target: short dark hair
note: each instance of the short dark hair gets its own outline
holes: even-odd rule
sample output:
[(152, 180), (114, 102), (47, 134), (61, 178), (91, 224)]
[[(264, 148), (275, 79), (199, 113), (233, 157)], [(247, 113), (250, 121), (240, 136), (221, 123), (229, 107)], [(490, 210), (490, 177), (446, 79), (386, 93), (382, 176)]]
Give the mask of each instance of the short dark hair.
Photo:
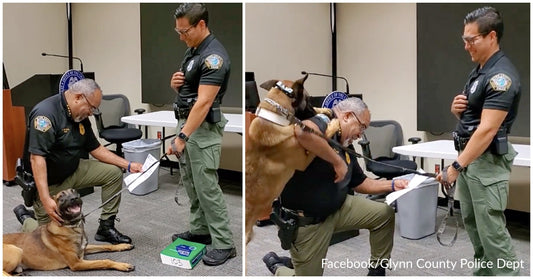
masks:
[(197, 3), (183, 3), (176, 9), (174, 15), (175, 19), (183, 18), (184, 17), (188, 19), (191, 25), (196, 25), (200, 20), (204, 20), (207, 27), (209, 18), (208, 15), (208, 11), (205, 4)]
[(464, 24), (477, 23), (480, 34), (486, 35), (493, 30), (497, 33), (497, 38), (498, 44), (503, 36), (504, 26), (503, 19), (500, 13), (495, 8), (491, 7), (483, 7), (475, 10), (466, 15), (464, 20)]

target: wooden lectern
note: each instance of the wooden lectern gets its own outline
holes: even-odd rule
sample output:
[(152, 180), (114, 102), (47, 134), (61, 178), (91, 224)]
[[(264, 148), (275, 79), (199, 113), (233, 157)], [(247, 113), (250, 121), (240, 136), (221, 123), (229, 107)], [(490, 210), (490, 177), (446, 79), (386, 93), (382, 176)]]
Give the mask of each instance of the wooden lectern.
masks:
[(16, 163), (17, 159), (22, 157), (25, 139), (26, 130), (25, 111), (24, 107), (12, 106), (11, 94), (11, 90), (5, 89), (3, 92), (3, 180), (10, 182), (14, 180)]

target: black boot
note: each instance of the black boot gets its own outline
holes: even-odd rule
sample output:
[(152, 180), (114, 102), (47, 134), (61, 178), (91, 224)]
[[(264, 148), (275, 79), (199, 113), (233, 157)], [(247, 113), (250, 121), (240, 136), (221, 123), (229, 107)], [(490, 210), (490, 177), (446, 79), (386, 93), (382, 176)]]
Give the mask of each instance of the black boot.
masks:
[(116, 230), (114, 225), (115, 217), (116, 216), (112, 216), (106, 220), (99, 219), (99, 223), (100, 223), (99, 227), (95, 236), (95, 240), (100, 241), (109, 242), (113, 244), (125, 243), (129, 244), (132, 242), (131, 238), (127, 236), (122, 234), (117, 230)]
[(369, 272), (368, 272), (367, 276), (385, 276), (385, 268), (381, 266), (376, 266), (378, 267), (373, 267), (369, 268)]
[(290, 258), (289, 257), (279, 256), (275, 253), (273, 252), (269, 252), (262, 259), (271, 273), (275, 275), (276, 271), (279, 267), (284, 266), (289, 268), (294, 269), (293, 265)]
[(29, 210), (22, 204), (20, 204), (14, 208), (13, 211), (16, 216), (17, 219), (22, 225), (27, 218), (31, 218), (35, 219), (35, 215), (33, 210)]

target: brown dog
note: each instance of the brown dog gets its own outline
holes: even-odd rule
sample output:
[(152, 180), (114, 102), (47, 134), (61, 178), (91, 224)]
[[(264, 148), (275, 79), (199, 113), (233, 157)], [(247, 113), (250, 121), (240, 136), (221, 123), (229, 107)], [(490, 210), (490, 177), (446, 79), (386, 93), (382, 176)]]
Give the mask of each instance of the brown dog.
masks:
[[(294, 132), (295, 126), (277, 124), (258, 116), (251, 123), (247, 132), (249, 137), (246, 148), (246, 203), (245, 224), (246, 244), (251, 240), (253, 232), (253, 226), (258, 218), (272, 206), (272, 202), (280, 195), (284, 187), (296, 170), (305, 170), (315, 156), (307, 151), (299, 144)], [(307, 76), (294, 82), (283, 80), (283, 84), (291, 89), (293, 94), (292, 98), (286, 94), (282, 88), (275, 86), (278, 81), (273, 80), (260, 84), (262, 88), (269, 90), (266, 97), (274, 101), (301, 120), (311, 117), (317, 112), (331, 114), (331, 109), (314, 109), (309, 102), (309, 97), (303, 86)], [(330, 137), (338, 130), (339, 122), (335, 118), (328, 126), (326, 136)], [(276, 113), (278, 109), (270, 102), (261, 101), (258, 108)]]
[(85, 260), (83, 255), (98, 252), (131, 250), (134, 246), (130, 244), (104, 245), (88, 245), (84, 227), (84, 221), (81, 211), (82, 201), (79, 195), (75, 190), (69, 189), (60, 192), (54, 196), (60, 215), (64, 222), (60, 225), (54, 221), (41, 226), (31, 233), (15, 233), (3, 235), (3, 273), (20, 272), (24, 269), (45, 270), (54, 270), (68, 267), (72, 270), (114, 269), (122, 271), (134, 271), (134, 266), (128, 263), (116, 262), (108, 259), (102, 260)]

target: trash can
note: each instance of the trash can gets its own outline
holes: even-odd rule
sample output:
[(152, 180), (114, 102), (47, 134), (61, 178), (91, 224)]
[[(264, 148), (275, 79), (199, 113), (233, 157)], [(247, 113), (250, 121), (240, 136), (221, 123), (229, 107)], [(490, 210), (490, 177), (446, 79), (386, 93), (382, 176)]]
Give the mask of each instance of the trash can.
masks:
[[(436, 232), (436, 222), (438, 191), (438, 181), (431, 179), (423, 182), (416, 188), (405, 194), (396, 200), (400, 232), (400, 236), (409, 239), (420, 239), (430, 235)], [(410, 174), (399, 177), (398, 178), (410, 180), (414, 177), (414, 174)]]
[[(124, 156), (126, 160), (135, 162), (144, 163), (149, 154), (150, 154), (159, 161), (161, 149), (161, 141), (158, 139), (138, 139), (132, 141), (126, 142), (122, 144)], [(155, 171), (151, 174), (149, 178), (144, 181), (138, 186), (129, 193), (137, 195), (145, 195), (154, 191), (158, 189), (159, 165)], [(130, 173), (125, 173), (126, 176), (130, 175)]]

